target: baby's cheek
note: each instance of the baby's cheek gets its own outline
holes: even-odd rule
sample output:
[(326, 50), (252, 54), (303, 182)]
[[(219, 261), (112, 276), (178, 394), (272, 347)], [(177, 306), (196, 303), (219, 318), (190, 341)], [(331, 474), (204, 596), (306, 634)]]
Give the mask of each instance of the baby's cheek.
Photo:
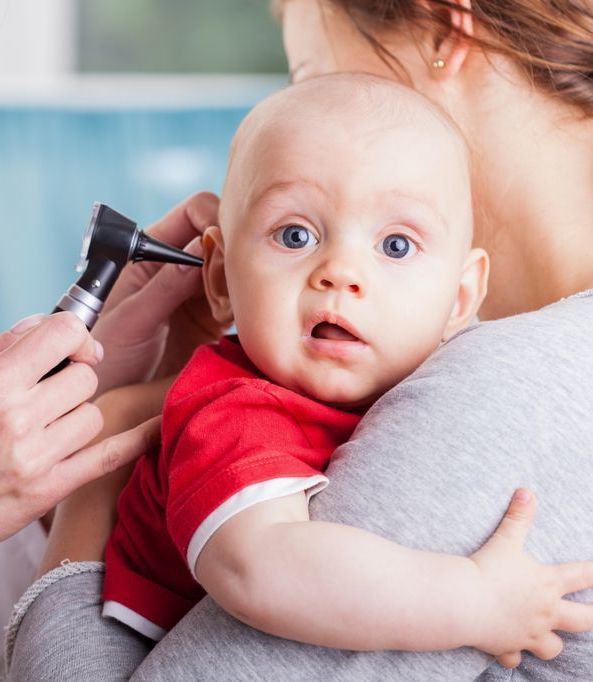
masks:
[(242, 328), (237, 324), (238, 335), (244, 351), (254, 365), (268, 378), (277, 383), (281, 383), (284, 362), (282, 350), (278, 343), (278, 338), (273, 328), (259, 323), (254, 315)]
[(401, 330), (384, 341), (383, 362), (376, 365), (376, 374), (379, 383), (388, 388), (398, 383), (415, 371), (440, 345), (442, 332), (441, 325), (418, 325), (415, 330), (411, 328)]

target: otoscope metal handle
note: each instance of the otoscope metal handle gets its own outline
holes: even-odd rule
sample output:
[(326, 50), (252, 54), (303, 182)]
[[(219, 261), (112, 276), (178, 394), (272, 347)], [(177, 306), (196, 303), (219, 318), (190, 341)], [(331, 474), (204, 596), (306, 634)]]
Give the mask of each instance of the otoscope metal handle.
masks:
[[(149, 261), (198, 266), (204, 265), (202, 259), (187, 253), (178, 248), (169, 246), (138, 230), (136, 223), (115, 211), (105, 204), (94, 203), (90, 224), (85, 234), (81, 256), (81, 263), (87, 263), (82, 275), (60, 300), (52, 312), (70, 311), (83, 321), (89, 331), (92, 329), (114, 284), (126, 263), (130, 261)], [(65, 359), (43, 377), (44, 379), (56, 373), (69, 364), (69, 360)]]
[[(89, 332), (96, 322), (103, 306), (103, 302), (98, 299), (74, 284), (62, 298), (56, 307), (52, 310), (52, 314), (59, 312), (68, 311), (73, 313), (84, 322)], [(69, 358), (65, 358), (42, 377), (41, 381), (59, 372), (70, 364)]]
[[(69, 358), (65, 358), (42, 377), (40, 381), (42, 381), (47, 378), (52, 376), (60, 371), (66, 367), (70, 364)], [(52, 310), (52, 314), (63, 311), (63, 309), (57, 306)]]

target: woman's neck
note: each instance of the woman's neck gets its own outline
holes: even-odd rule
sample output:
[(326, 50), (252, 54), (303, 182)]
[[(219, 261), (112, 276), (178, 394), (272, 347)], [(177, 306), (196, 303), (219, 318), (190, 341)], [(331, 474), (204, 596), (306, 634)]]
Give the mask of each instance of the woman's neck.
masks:
[(481, 319), (491, 319), (536, 309), (584, 289), (593, 288), (593, 119), (580, 118), (551, 102), (549, 98), (531, 92), (524, 95), (523, 106), (515, 100), (508, 116), (499, 117), (490, 134), (478, 125), (478, 142), (474, 145), (477, 176), (475, 184), (476, 244), (487, 249), (491, 258), (491, 275), (488, 295), (480, 312)]

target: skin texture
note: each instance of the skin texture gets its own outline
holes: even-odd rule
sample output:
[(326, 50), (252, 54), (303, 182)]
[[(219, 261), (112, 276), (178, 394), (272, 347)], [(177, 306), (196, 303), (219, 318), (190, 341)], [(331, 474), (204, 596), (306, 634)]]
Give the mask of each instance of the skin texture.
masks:
[[(427, 102), (412, 92), (384, 80), (355, 77), (321, 78), (280, 93), (256, 108), (244, 122), (236, 139), (222, 201), (220, 225), (205, 232), (206, 290), (215, 316), (223, 323), (234, 319), (244, 351), (266, 376), (286, 387), (323, 401), (349, 407), (368, 404), (412, 372), (442, 341), (463, 328), (474, 315), (486, 291), (488, 260), (483, 250), (471, 249), (471, 207), (466, 148), (454, 129)], [(384, 253), (384, 239), (396, 235), (402, 236), (408, 252), (399, 259)], [(305, 235), (302, 248), (287, 248), (282, 237), (298, 226)], [(317, 338), (312, 331), (321, 322), (336, 324), (350, 333), (324, 330), (330, 338)]]

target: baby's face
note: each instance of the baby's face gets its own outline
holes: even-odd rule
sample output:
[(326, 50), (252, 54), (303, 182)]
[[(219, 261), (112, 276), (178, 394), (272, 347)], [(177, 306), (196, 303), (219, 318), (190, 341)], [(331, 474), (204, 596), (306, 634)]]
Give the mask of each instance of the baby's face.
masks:
[(258, 368), (277, 383), (320, 400), (350, 406), (367, 404), (412, 372), (441, 342), (456, 302), (464, 260), (470, 248), (471, 214), (467, 170), (458, 142), (452, 140), (445, 129), (428, 134), (411, 122), (387, 126), (385, 119), (351, 115), (311, 118), (302, 115), (264, 127), (240, 146), (224, 191), (222, 218), (226, 280), (237, 330), (244, 350)]

